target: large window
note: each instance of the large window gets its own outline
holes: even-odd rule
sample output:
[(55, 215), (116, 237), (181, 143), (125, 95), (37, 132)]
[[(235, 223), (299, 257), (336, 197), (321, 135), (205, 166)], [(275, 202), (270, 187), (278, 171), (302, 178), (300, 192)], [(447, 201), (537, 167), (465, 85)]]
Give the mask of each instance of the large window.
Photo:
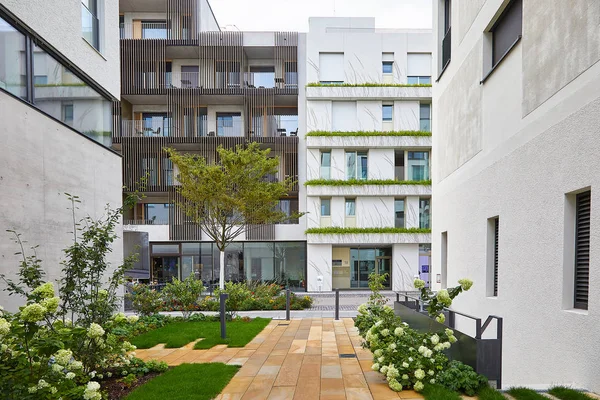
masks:
[(167, 23), (163, 20), (152, 20), (148, 21), (141, 21), (141, 25), (142, 37), (144, 39), (167, 39)]
[(329, 198), (321, 198), (321, 216), (323, 217), (327, 217), (331, 216), (331, 199)]
[(395, 223), (395, 227), (398, 228), (404, 228), (405, 226), (405, 200), (403, 199), (395, 199), (394, 205)]
[(427, 132), (431, 132), (431, 104), (427, 103), (420, 103), (420, 130), (423, 131)]
[(348, 180), (354, 179), (359, 180), (368, 180), (368, 157), (366, 151), (362, 152), (358, 151), (359, 152), (354, 151), (350, 152), (346, 152), (346, 171)]
[(0, 87), (16, 96), (27, 99), (26, 68), (26, 54), (25, 50), (26, 42), (26, 37), (14, 28), (6, 21), (0, 18), (0, 61)]
[(429, 152), (417, 151), (408, 151), (408, 180), (419, 181), (428, 180), (430, 179), (429, 170)]
[(113, 122), (112, 101), (88, 84), (65, 65), (67, 61), (63, 61), (47, 52), (42, 46), (34, 44), (35, 38), (18, 31), (8, 20), (0, 18), (0, 78), (0, 88), (34, 105), (41, 111), (106, 146), (110, 148)]
[(343, 83), (345, 74), (344, 71), (344, 53), (319, 53), (319, 82), (328, 84), (335, 83)]
[(331, 175), (331, 152), (329, 151), (321, 151), (320, 156), (320, 178), (323, 179), (330, 179)]
[(217, 113), (217, 136), (234, 137), (238, 137), (243, 136), (242, 126), (241, 119), (241, 113)]
[(144, 205), (144, 212), (146, 223), (160, 225), (168, 224), (169, 220), (169, 211), (172, 206), (171, 204), (157, 203), (149, 203)]
[(348, 217), (355, 217), (356, 215), (356, 199), (352, 198), (346, 198), (345, 201), (345, 215)]
[(383, 122), (392, 122), (393, 120), (393, 105), (389, 104), (384, 104), (382, 107), (382, 118)]
[(576, 195), (575, 238), (575, 267), (574, 290), (574, 307), (580, 309), (588, 309), (589, 281), (590, 249), (590, 242), (591, 192), (587, 191)]
[(99, 13), (98, 0), (82, 0), (82, 35), (85, 40), (98, 50), (100, 49), (99, 44)]
[(408, 84), (431, 84), (431, 69), (432, 57), (430, 53), (407, 53), (407, 80)]
[(502, 14), (491, 30), (492, 36), (492, 67), (496, 65), (506, 54), (520, 38), (522, 34), (522, 0), (513, 0), (507, 7)]

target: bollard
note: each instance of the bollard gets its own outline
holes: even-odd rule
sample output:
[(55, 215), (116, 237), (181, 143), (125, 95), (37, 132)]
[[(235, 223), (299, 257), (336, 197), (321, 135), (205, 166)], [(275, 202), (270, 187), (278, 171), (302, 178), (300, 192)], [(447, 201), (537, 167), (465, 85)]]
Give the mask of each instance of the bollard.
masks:
[(220, 314), (221, 334), (221, 338), (224, 339), (226, 338), (226, 320), (225, 316), (226, 308), (226, 299), (228, 298), (228, 294), (226, 293), (221, 293), (220, 296)]
[(339, 288), (337, 289), (335, 289), (335, 320), (339, 320)]
[(286, 289), (286, 320), (289, 321), (290, 319), (290, 309), (291, 291), (288, 289)]

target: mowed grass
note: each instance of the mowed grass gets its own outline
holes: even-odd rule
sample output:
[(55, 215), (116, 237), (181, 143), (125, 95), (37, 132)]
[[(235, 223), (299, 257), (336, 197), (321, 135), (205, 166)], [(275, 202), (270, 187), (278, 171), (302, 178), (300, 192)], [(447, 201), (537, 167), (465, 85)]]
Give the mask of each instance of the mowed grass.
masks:
[(570, 388), (559, 386), (550, 389), (549, 394), (562, 400), (588, 400), (592, 399), (592, 398), (579, 391)]
[(224, 388), (238, 370), (240, 366), (228, 365), (221, 363), (206, 363), (204, 364), (182, 364), (169, 370), (144, 384), (133, 391), (126, 397), (126, 400), (186, 400), (190, 399), (197, 400), (209, 400), (215, 398)]
[(462, 400), (462, 398), (459, 394), (439, 385), (425, 385), (424, 390), (423, 388), (422, 394), (426, 400)]
[(179, 322), (171, 323), (161, 328), (144, 333), (131, 339), (130, 342), (140, 349), (147, 349), (161, 343), (165, 343), (167, 348), (179, 348), (199, 338), (204, 339), (196, 343), (194, 349), (208, 349), (219, 344), (225, 344), (231, 347), (243, 347), (248, 343), (270, 323), (271, 319), (265, 318), (255, 318), (249, 322), (241, 321), (231, 321), (226, 323), (226, 339), (221, 339), (220, 334), (220, 323), (203, 321), (197, 322)]
[(531, 389), (518, 387), (516, 388), (511, 388), (506, 392), (517, 400), (547, 400), (548, 398), (542, 395)]
[(502, 393), (496, 390), (489, 386), (484, 386), (477, 394), (479, 400), (506, 400)]

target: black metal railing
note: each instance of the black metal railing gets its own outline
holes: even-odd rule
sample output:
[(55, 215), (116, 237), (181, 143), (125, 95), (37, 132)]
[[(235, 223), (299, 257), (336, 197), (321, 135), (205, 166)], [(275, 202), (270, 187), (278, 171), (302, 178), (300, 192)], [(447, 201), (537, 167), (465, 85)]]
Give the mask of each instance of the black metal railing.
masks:
[(442, 71), (447, 65), (451, 59), (451, 28), (449, 28), (444, 37), (442, 40)]

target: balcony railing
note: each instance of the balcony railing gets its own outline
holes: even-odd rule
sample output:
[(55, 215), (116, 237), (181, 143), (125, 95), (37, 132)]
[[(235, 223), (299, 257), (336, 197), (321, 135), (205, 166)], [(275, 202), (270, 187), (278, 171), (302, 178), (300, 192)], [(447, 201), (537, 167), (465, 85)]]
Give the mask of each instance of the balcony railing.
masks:
[(216, 89), (262, 88), (298, 89), (297, 73), (286, 73), (284, 78), (276, 78), (274, 73), (250, 72), (246, 73), (228, 72), (222, 72), (216, 71), (213, 76), (211, 71), (201, 73), (199, 72), (169, 72), (165, 74), (164, 85), (169, 88), (193, 88)]
[(123, 221), (123, 225), (168, 225), (169, 221), (168, 220), (148, 219), (133, 219), (127, 220), (127, 219)]
[(122, 125), (121, 135), (124, 137), (166, 137), (171, 136), (171, 127), (167, 120), (161, 122), (157, 121), (131, 120), (123, 120), (121, 125)]
[(450, 61), (451, 57), (451, 28), (448, 28), (448, 30), (445, 35), (442, 41), (442, 69), (444, 69)]
[(120, 39), (167, 39), (170, 37), (169, 33), (170, 29), (168, 27), (166, 22), (143, 22), (135, 24), (125, 23), (120, 23)]

